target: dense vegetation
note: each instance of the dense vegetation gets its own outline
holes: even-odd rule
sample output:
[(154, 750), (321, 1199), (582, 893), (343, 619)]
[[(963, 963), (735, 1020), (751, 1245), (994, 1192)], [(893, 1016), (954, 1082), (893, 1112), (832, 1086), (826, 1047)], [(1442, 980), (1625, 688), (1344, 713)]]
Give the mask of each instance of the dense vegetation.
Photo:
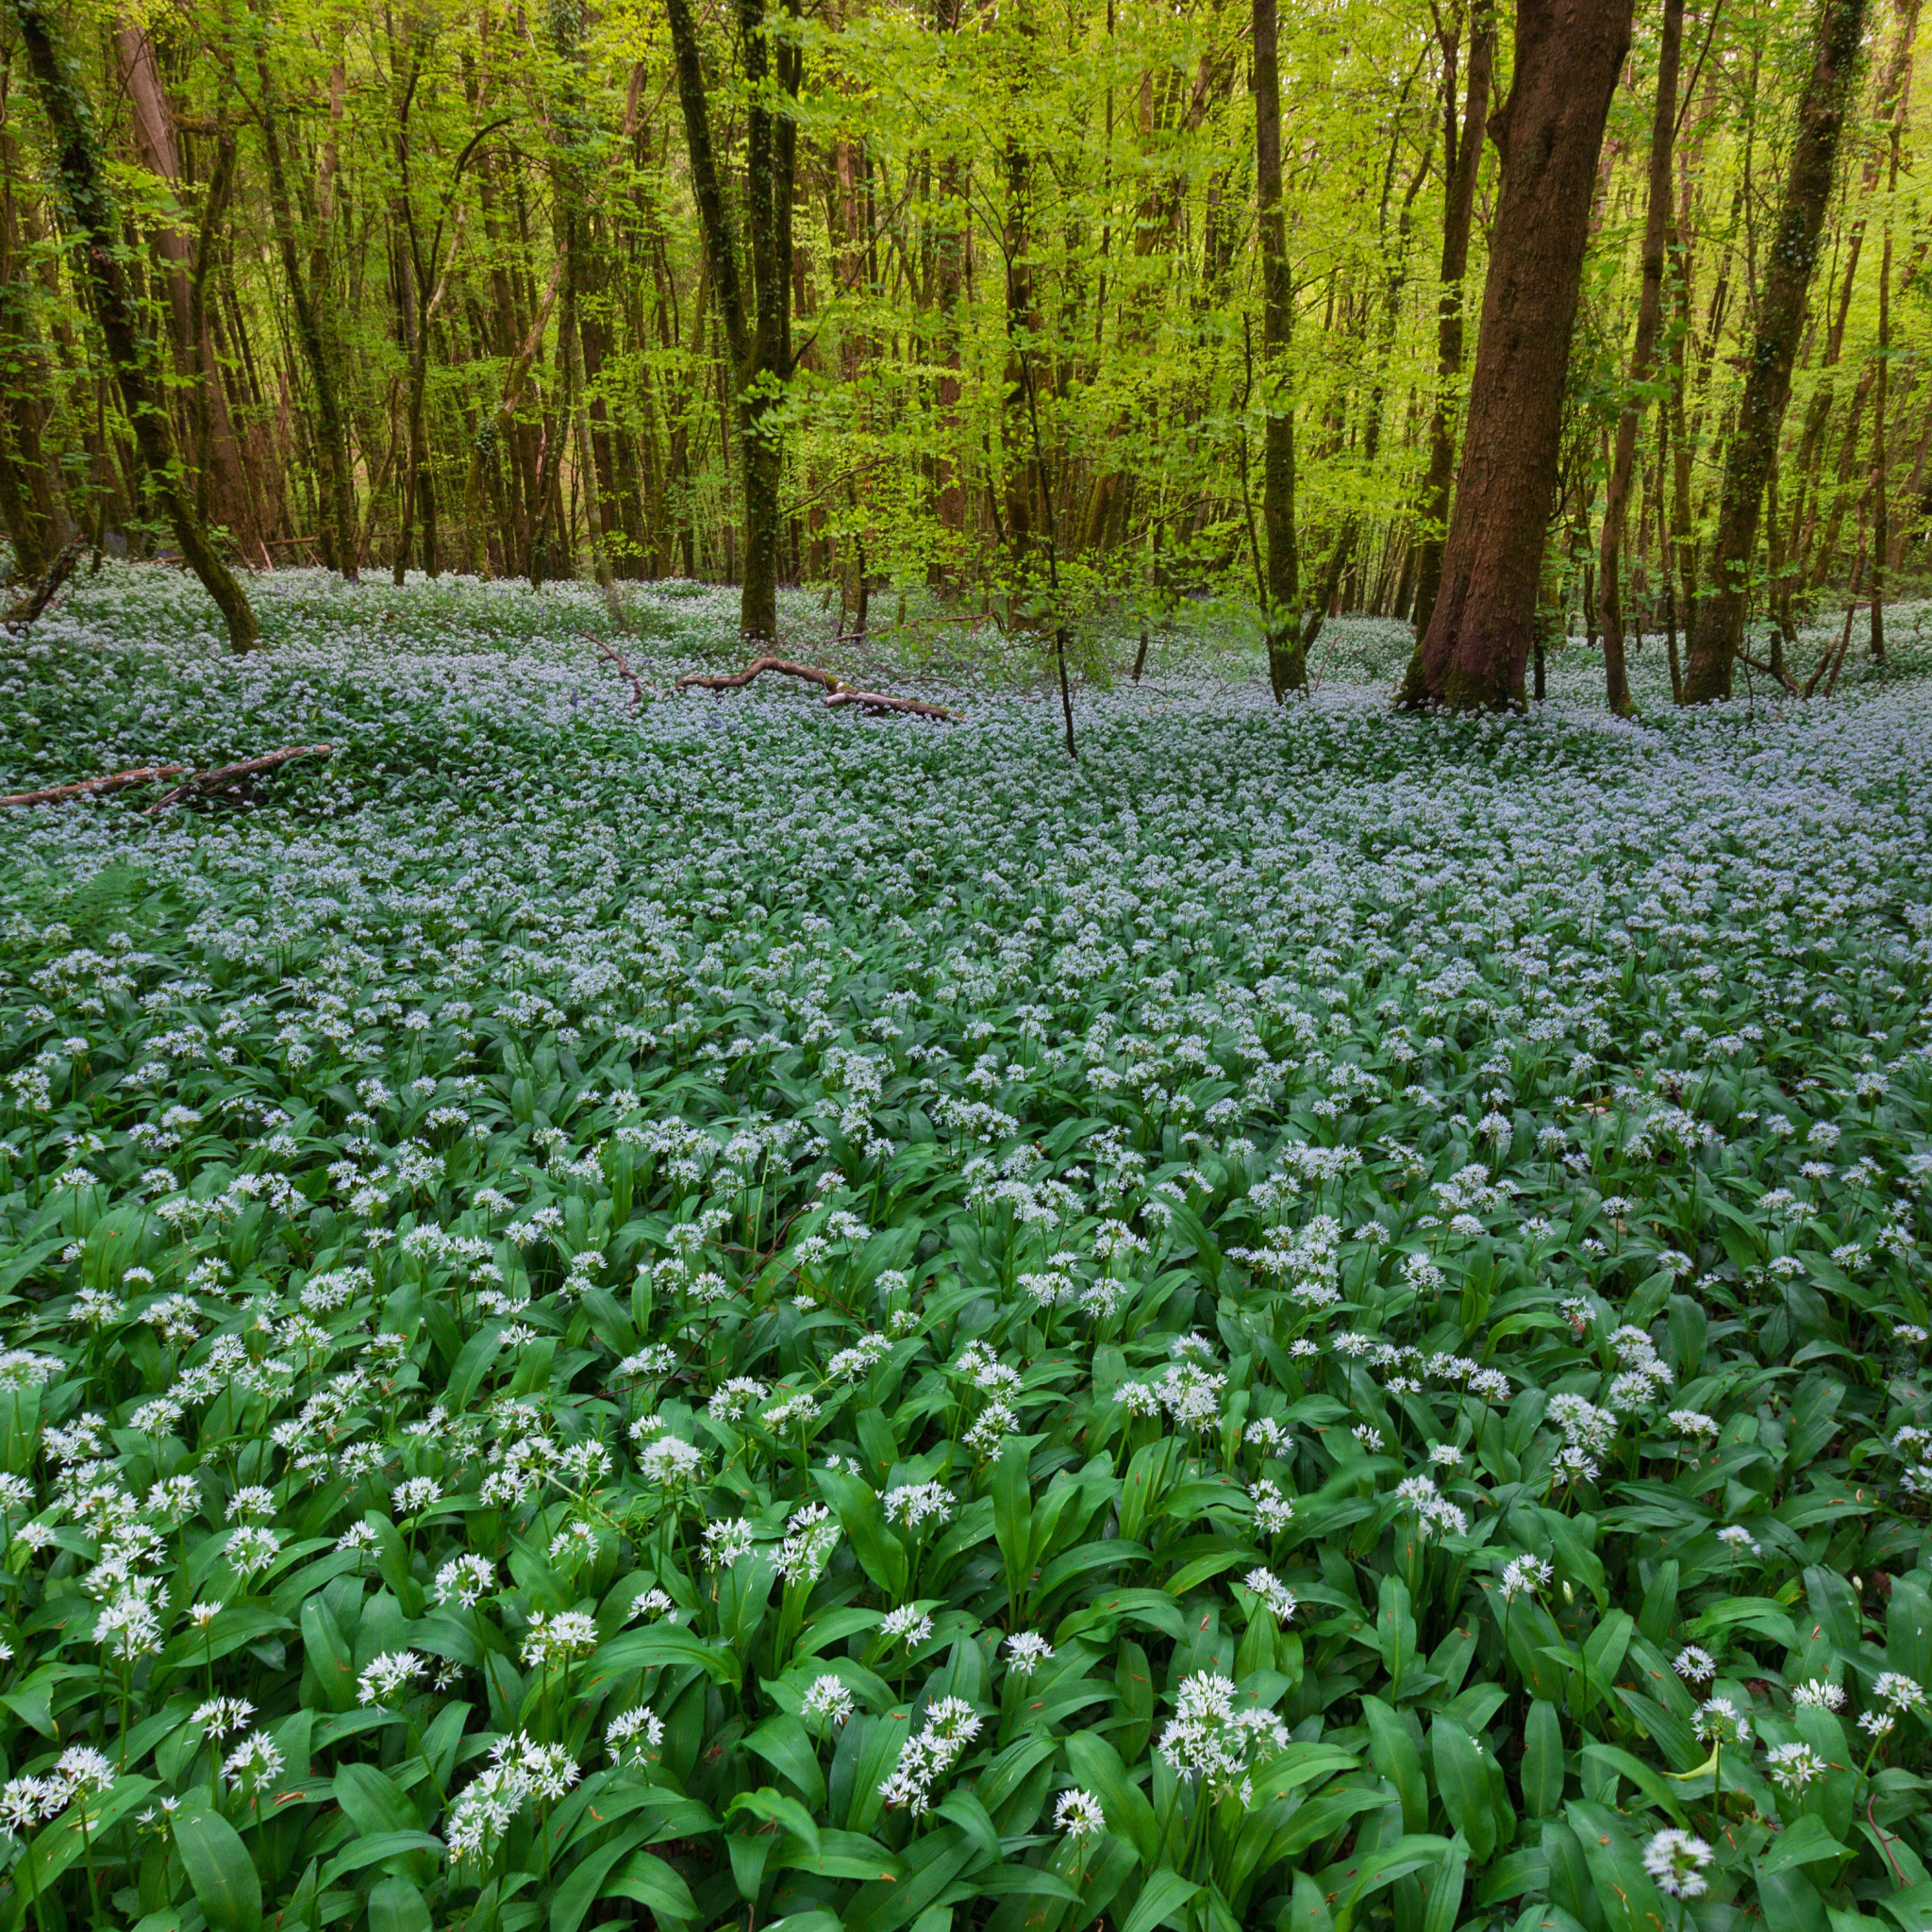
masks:
[[(1, 1924), (497, 1930), (651, 1920), (661, 1927), (1336, 1932), (1731, 1932), (1919, 1931), (1927, 1911), (1932, 1435), (1924, 1256), (1932, 1152), (1927, 686), (1894, 670), (1823, 706), (1736, 704), (1634, 725), (1561, 696), (1596, 681), (1573, 651), (1532, 718), (1465, 721), (1389, 713), (1406, 631), (1341, 625), (1321, 694), (1284, 712), (1187, 638), (1157, 642), (1150, 680), (1081, 694), (1075, 765), (1036, 686), (922, 664), (962, 723), (867, 720), (795, 688), (670, 695), (674, 673), (738, 660), (736, 596), (640, 591), (618, 637), (643, 701), (596, 654), (609, 608), (588, 590), (263, 575), (252, 588), (267, 651), (229, 657), (185, 577), (108, 566), (0, 664), (7, 784), (327, 740), (334, 758), (288, 765), (246, 809), (204, 799), (143, 817), (139, 793), (9, 814), (0, 865), (0, 1581)], [(1641, 696), (1662, 687), (1656, 641), (1633, 660)]]
[[(1883, 584), (1923, 579), (1932, 391), (1919, 378), (1926, 338), (1918, 0), (1626, 0), (1583, 10), (1601, 25), (1588, 75), (1551, 0), (436, 8), (332, 0), (8, 0), (0, 11), (0, 516), (31, 576), (70, 531), (143, 554), (178, 546), (247, 643), (245, 581), (226, 570), (318, 559), (347, 575), (375, 568), (744, 582), (744, 629), (767, 637), (774, 582), (813, 584), (838, 602), (840, 633), (874, 627), (923, 587), (958, 617), (995, 609), (1014, 633), (1074, 658), (1122, 610), (1213, 593), (1272, 647), (1278, 687), (1300, 685), (1302, 640), (1341, 610), (1426, 621), (1445, 579), (1460, 594), (1452, 512), (1465, 416), (1485, 393), (1479, 297), (1497, 290), (1549, 306), (1481, 321), (1536, 397), (1501, 396), (1479, 435), (1520, 661), (1531, 625), (1608, 639), (1612, 708), (1624, 708), (1621, 639), (1661, 632), (1674, 653), (1701, 605), (1721, 604), (1724, 633), (1673, 687), (1692, 699), (1728, 692), (1739, 651), (1807, 683), (1813, 664), (1786, 652), (1825, 608), (1871, 604), (1856, 648), (1881, 655)], [(1529, 239), (1563, 234), (1562, 260), (1502, 260), (1519, 237), (1509, 141), (1543, 145), (1537, 97), (1592, 92), (1592, 123), (1565, 135), (1576, 184), (1560, 212), (1531, 210)], [(1445, 656), (1416, 688), (1438, 701), (1493, 703), (1519, 695), (1520, 667), (1459, 683)]]

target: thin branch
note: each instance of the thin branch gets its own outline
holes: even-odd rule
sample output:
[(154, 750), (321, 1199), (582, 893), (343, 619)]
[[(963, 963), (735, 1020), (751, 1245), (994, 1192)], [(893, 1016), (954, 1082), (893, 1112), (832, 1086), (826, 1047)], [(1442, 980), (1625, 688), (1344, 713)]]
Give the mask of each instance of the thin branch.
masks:
[(619, 676), (630, 685), (632, 691), (631, 711), (635, 712), (641, 708), (644, 701), (644, 690), (641, 678), (632, 671), (621, 650), (602, 640), (596, 641), (596, 654), (599, 659), (610, 665)]

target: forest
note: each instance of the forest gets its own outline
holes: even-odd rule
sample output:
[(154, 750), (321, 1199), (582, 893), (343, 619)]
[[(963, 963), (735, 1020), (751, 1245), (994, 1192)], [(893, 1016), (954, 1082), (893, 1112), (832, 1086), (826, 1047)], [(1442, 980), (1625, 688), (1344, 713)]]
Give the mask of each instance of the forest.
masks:
[[(1104, 627), (1160, 625), (1207, 600), (1265, 641), (1276, 693), (1302, 688), (1324, 623), (1359, 612), (1416, 625), (1407, 702), (1511, 704), (1559, 636), (1603, 655), (1607, 702), (1630, 709), (1627, 655), (1660, 635), (1677, 699), (1728, 695), (1741, 657), (1801, 693), (1829, 683), (1853, 647), (1882, 659), (1886, 596), (1924, 579), (1932, 396), (1920, 377), (1927, 308), (1913, 86), (1920, 8), (1911, 0), (1529, 8), (1501, 24), (1490, 0), (1252, 6), (875, 8), (784, 4), (335, 8), (8, 3), (0, 135), (0, 510), (22, 578), (39, 579), (69, 539), (186, 559), (248, 646), (247, 571), (307, 562), (338, 573), (741, 584), (746, 638), (774, 639), (777, 584), (817, 588), (838, 635), (987, 618), (1079, 664)], [(1858, 606), (1828, 666), (1796, 653), (1804, 625)], [(1423, 650), (1447, 569), (1441, 646)], [(1518, 140), (1550, 164), (1508, 168)]]
[(0, 1932), (1932, 1932), (1932, 308), (1919, 0), (0, 0)]

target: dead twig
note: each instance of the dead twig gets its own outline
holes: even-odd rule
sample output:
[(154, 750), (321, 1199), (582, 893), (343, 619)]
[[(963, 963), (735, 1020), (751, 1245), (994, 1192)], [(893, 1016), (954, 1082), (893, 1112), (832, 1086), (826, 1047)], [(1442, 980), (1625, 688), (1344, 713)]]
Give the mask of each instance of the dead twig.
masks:
[(227, 766), (192, 774), (144, 809), (144, 815), (153, 816), (193, 794), (216, 791), (300, 758), (331, 756), (333, 746), (325, 744), (290, 747)]
[(63, 547), (32, 591), (10, 608), (2, 621), (8, 631), (23, 631), (31, 626), (44, 612), (75, 567), (84, 546), (84, 539), (75, 536)]
[(820, 686), (827, 693), (824, 701), (827, 707), (855, 706), (869, 711), (904, 713), (956, 723), (956, 714), (941, 707), (853, 688), (831, 672), (771, 656), (758, 658), (741, 673), (715, 677), (693, 673), (678, 680), (674, 690), (691, 688), (719, 691), (744, 689), (766, 672), (774, 672)]
[(603, 641), (595, 641), (596, 655), (600, 660), (610, 665), (619, 676), (630, 685), (632, 691), (631, 711), (635, 712), (641, 708), (644, 701), (644, 690), (642, 680), (629, 666), (622, 651)]
[(190, 767), (179, 765), (161, 765), (130, 769), (92, 779), (60, 784), (21, 793), (0, 796), (0, 807), (33, 806), (109, 792), (144, 783), (178, 777), (189, 771)]

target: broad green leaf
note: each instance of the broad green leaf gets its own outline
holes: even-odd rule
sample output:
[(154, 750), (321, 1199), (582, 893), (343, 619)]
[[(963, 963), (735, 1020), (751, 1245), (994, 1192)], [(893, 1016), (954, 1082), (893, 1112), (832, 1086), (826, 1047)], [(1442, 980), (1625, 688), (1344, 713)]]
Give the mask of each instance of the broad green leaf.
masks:
[(258, 1877), (242, 1840), (228, 1821), (198, 1800), (190, 1800), (177, 1809), (172, 1822), (175, 1843), (197, 1902), (213, 1932), (258, 1932), (262, 1923), (262, 1896)]
[(1154, 1928), (1172, 1924), (1201, 1890), (1200, 1885), (1169, 1869), (1163, 1869), (1150, 1874), (1143, 1883), (1132, 1909), (1122, 1924), (1121, 1932), (1154, 1932)]

